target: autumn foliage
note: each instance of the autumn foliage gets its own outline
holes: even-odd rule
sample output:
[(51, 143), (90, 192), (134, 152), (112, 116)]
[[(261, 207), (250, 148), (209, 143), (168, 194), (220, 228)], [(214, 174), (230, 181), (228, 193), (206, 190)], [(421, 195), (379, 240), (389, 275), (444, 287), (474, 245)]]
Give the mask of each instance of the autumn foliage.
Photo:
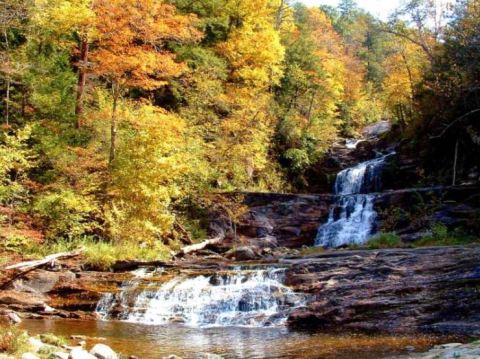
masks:
[[(321, 162), (331, 145), (346, 138), (356, 137), (364, 125), (388, 118), (400, 129), (403, 142), (411, 142), (413, 150), (423, 142), (421, 157), (435, 156), (438, 148), (458, 148), (465, 153), (478, 146), (478, 126), (471, 120), (478, 115), (478, 47), (479, 9), (478, 0), (462, 0), (453, 8), (449, 25), (432, 10), (433, 0), (408, 1), (385, 23), (357, 7), (353, 1), (341, 1), (339, 7), (309, 7), (284, 0), (48, 0), (22, 1), (7, 0), (0, 2), (0, 84), (2, 123), (0, 134), (0, 213), (10, 214), (0, 218), (0, 226), (22, 227), (15, 218), (26, 218), (51, 243), (82, 238), (174, 248), (189, 235), (205, 236), (204, 217), (210, 194), (226, 191), (305, 191), (317, 180), (308, 175)], [(439, 182), (450, 175), (439, 167)]]

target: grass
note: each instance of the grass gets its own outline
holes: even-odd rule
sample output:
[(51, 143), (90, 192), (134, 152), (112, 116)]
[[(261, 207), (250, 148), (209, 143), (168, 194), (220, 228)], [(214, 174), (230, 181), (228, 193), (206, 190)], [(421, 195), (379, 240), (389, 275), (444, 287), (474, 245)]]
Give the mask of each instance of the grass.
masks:
[(376, 249), (397, 248), (401, 248), (406, 246), (402, 241), (400, 237), (394, 233), (381, 233), (376, 236), (370, 240), (365, 245), (367, 249)]
[(85, 258), (86, 264), (96, 269), (107, 270), (112, 267), (113, 264), (118, 261), (137, 260), (142, 261), (169, 260), (171, 257), (170, 249), (164, 245), (158, 244), (155, 246), (148, 246), (130, 242), (115, 244), (108, 242), (90, 242), (85, 245)]
[(46, 344), (58, 347), (69, 344), (67, 339), (63, 337), (58, 336), (51, 334), (41, 334), (39, 337), (42, 342)]
[[(42, 244), (26, 238), (13, 237), (2, 241), (0, 247), (6, 252), (15, 252), (32, 259), (41, 258), (50, 254), (72, 251), (82, 247), (85, 249), (84, 254), (85, 264), (92, 269), (103, 270), (108, 270), (118, 261), (136, 260), (140, 261), (169, 260), (171, 257), (171, 250), (181, 246), (175, 242), (169, 247), (159, 242), (150, 245), (142, 243), (133, 242), (123, 242), (119, 243), (97, 240), (87, 237), (76, 240), (59, 240), (54, 242)], [(3, 257), (0, 256), (0, 264)]]
[(351, 245), (349, 249), (377, 249), (400, 248), (411, 248), (426, 247), (463, 245), (476, 244), (480, 244), (480, 238), (466, 234), (463, 231), (459, 230), (450, 231), (444, 224), (436, 223), (431, 226), (430, 234), (416, 241), (409, 243), (404, 243), (397, 234), (392, 232), (388, 233), (380, 233), (371, 239), (362, 246), (358, 245)]

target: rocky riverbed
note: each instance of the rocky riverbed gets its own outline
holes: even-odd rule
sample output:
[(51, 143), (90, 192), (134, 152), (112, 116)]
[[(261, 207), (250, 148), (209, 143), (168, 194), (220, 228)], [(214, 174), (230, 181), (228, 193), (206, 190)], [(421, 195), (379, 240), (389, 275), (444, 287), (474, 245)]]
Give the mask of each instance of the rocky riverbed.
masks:
[[(345, 251), (341, 250), (309, 255), (297, 255), (271, 259), (267, 263), (255, 262), (256, 266), (285, 268), (287, 285), (295, 291), (309, 296), (306, 304), (290, 313), (288, 323), (290, 328), (327, 331), (340, 331), (406, 333), (417, 332), (470, 335), (480, 335), (480, 246), (459, 246), (431, 248)], [(92, 319), (96, 317), (94, 311), (99, 300), (106, 293), (114, 293), (121, 290), (122, 284), (133, 275), (129, 272), (96, 272), (82, 269), (81, 260), (64, 262), (60, 261), (53, 267), (33, 270), (4, 284), (4, 288), (0, 293), (0, 309), (17, 312), (22, 318), (51, 318)], [(165, 268), (162, 281), (173, 278), (184, 270), (205, 275), (234, 267), (240, 264), (218, 259), (210, 260), (189, 258), (178, 262), (175, 268)]]

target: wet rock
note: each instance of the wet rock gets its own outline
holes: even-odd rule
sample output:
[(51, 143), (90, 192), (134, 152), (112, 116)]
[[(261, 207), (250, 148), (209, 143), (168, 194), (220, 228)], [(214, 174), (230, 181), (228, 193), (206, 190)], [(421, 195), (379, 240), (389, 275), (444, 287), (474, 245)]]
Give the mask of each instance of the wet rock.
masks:
[(116, 353), (108, 346), (104, 344), (96, 344), (90, 351), (90, 353), (99, 359), (117, 359), (118, 357)]
[(429, 351), (425, 353), (411, 353), (407, 356), (401, 356), (396, 359), (458, 359), (476, 359), (480, 358), (480, 342), (478, 341), (470, 344), (453, 343), (435, 346), (434, 348)]
[(83, 349), (79, 348), (76, 348), (72, 350), (69, 355), (69, 359), (97, 359), (97, 357), (91, 354), (87, 351)]
[(392, 127), (391, 123), (388, 121), (381, 121), (376, 123), (375, 123), (364, 128), (362, 132), (365, 137), (368, 138), (377, 138), (383, 134), (384, 134), (390, 131)]

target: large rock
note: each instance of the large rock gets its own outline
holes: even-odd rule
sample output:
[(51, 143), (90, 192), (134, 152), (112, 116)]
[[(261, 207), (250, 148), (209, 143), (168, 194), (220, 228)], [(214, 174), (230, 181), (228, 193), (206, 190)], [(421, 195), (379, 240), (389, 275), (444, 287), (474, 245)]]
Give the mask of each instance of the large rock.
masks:
[(21, 292), (13, 290), (5, 290), (0, 292), (0, 304), (8, 305), (12, 308), (15, 308), (21, 310), (43, 310), (45, 307), (45, 302), (47, 299), (46, 297), (40, 294)]
[(90, 351), (90, 353), (99, 359), (117, 359), (118, 355), (108, 346), (103, 344), (96, 344)]
[(304, 257), (292, 257), (283, 261), (289, 268), (286, 282), (298, 291), (309, 293), (310, 297), (307, 305), (294, 311), (290, 316), (289, 323), (291, 327), (296, 328), (342, 331), (349, 330), (392, 332), (398, 333), (420, 331), (461, 334), (480, 335), (480, 297), (478, 290), (480, 283), (480, 246), (410, 249), (397, 249), (373, 251), (338, 251)]
[(32, 353), (26, 352), (28, 353), (25, 353), (21, 355), (21, 359), (40, 359), (39, 357)]
[(22, 322), (22, 320), (19, 315), (15, 312), (10, 310), (0, 309), (0, 325), (2, 324), (7, 325), (18, 324)]
[(83, 349), (79, 348), (75, 348), (70, 352), (69, 357), (69, 359), (97, 359), (97, 357), (91, 354), (87, 351)]
[(248, 209), (247, 213), (241, 217), (236, 226), (236, 234), (232, 233), (230, 224), (227, 219), (222, 225), (229, 236), (224, 244), (230, 247), (239, 246), (234, 238), (241, 238), (242, 245), (254, 246), (260, 248), (270, 248), (281, 247), (298, 248), (304, 245), (313, 245), (319, 223), (325, 222), (328, 217), (329, 207), (333, 199), (332, 195), (301, 195), (270, 193), (244, 193), (244, 202)]
[(45, 270), (38, 269), (28, 273), (21, 278), (13, 282), (13, 288), (18, 291), (28, 292), (43, 293), (47, 293), (51, 291), (60, 283), (67, 283), (75, 279), (75, 274), (71, 272), (67, 271), (63, 272), (53, 272)]
[(248, 261), (253, 260), (261, 258), (260, 257), (254, 250), (253, 248), (244, 246), (242, 247), (234, 248), (228, 252), (226, 253), (225, 257), (239, 261)]

